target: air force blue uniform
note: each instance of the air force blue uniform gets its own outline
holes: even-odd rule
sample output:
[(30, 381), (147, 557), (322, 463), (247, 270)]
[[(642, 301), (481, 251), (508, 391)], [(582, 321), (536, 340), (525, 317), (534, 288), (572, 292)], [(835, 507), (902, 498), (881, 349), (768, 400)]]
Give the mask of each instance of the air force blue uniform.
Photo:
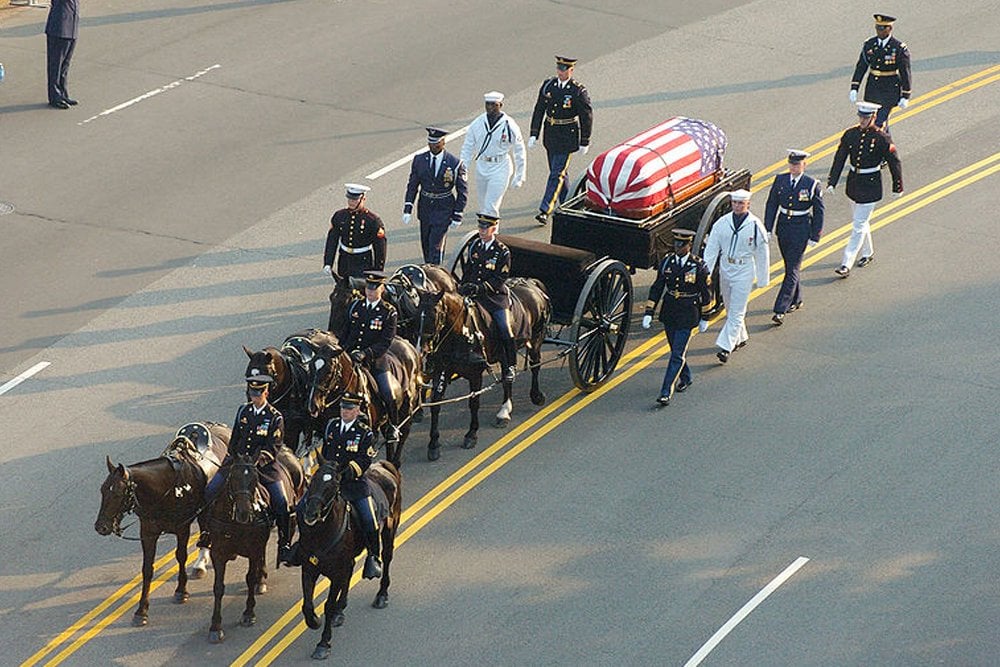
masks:
[(435, 156), (429, 151), (413, 157), (403, 210), (404, 214), (411, 214), (415, 200), (420, 227), (421, 244), (424, 262), (442, 265), (445, 248), (446, 235), (450, 224), (461, 222), (467, 199), (467, 167), (454, 155), (445, 150), (440, 153), (442, 162), (435, 173), (433, 166)]
[(775, 314), (784, 314), (801, 303), (800, 272), (802, 258), (810, 240), (818, 242), (822, 233), (824, 217), (824, 205), (820, 183), (805, 173), (801, 174), (793, 187), (791, 173), (786, 173), (775, 176), (766, 203), (764, 226), (770, 234), (776, 228), (779, 248), (784, 262), (785, 275), (773, 308)]

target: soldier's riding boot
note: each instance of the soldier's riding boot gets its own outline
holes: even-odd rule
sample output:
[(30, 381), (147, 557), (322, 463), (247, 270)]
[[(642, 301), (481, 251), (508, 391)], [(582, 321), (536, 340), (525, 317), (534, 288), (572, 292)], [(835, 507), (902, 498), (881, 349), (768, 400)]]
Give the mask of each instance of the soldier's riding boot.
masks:
[(365, 561), (363, 572), (364, 579), (376, 579), (382, 577), (382, 564), (380, 559), (381, 549), (381, 535), (377, 527), (366, 535), (368, 544), (368, 555)]
[(504, 381), (513, 381), (516, 375), (517, 353), (517, 345), (515, 339), (503, 339), (503, 377)]
[(211, 536), (209, 528), (209, 523), (208, 510), (206, 509), (200, 512), (198, 516), (198, 521), (200, 532), (196, 545), (199, 548), (203, 548), (207, 549), (211, 547)]
[(276, 567), (280, 567), (282, 563), (291, 566), (302, 563), (292, 563), (292, 553), (289, 545), (294, 529), (290, 513), (286, 510), (276, 516), (276, 521), (278, 536), (277, 562)]

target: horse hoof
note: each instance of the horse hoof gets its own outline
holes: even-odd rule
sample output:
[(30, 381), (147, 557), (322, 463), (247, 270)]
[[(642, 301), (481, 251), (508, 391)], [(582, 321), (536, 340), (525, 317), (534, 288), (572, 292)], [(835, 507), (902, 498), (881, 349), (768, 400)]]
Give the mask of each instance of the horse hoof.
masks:
[(331, 627), (339, 627), (343, 625), (345, 621), (345, 616), (343, 612), (333, 612), (331, 619)]
[(330, 656), (331, 652), (331, 647), (317, 646), (311, 655), (312, 659), (319, 660), (325, 660)]
[(224, 639), (224, 633), (221, 629), (216, 631), (214, 630), (209, 632), (209, 642), (213, 644), (218, 644), (223, 643)]
[(188, 602), (190, 596), (186, 590), (182, 592), (175, 592), (174, 597), (174, 602), (178, 604), (183, 604)]
[(318, 616), (314, 613), (308, 614), (305, 612), (303, 612), (304, 619), (306, 624), (309, 628), (314, 630), (319, 628), (321, 624)]
[(207, 572), (205, 568), (191, 568), (189, 572), (189, 578), (192, 579), (197, 580), (205, 578)]
[(132, 621), (132, 626), (137, 627), (145, 627), (148, 623), (148, 616), (140, 614), (134, 614)]
[(440, 454), (439, 447), (428, 447), (427, 453), (427, 457), (429, 461), (435, 461), (440, 458)]
[(497, 417), (495, 423), (495, 427), (503, 429), (508, 427), (510, 422), (510, 418), (501, 418)]
[(546, 401), (546, 397), (543, 393), (539, 393), (539, 394), (531, 396), (531, 400), (534, 406), (541, 406), (545, 405)]
[(243, 627), (251, 627), (255, 625), (256, 621), (256, 616), (253, 614), (244, 614), (239, 624)]
[(377, 594), (372, 604), (372, 607), (378, 609), (385, 609), (388, 605), (388, 594)]
[(256, 595), (265, 595), (268, 590), (267, 584), (261, 581), (256, 588)]
[(476, 447), (478, 443), (478, 437), (473, 435), (467, 435), (464, 440), (462, 446), (463, 449), (472, 449)]

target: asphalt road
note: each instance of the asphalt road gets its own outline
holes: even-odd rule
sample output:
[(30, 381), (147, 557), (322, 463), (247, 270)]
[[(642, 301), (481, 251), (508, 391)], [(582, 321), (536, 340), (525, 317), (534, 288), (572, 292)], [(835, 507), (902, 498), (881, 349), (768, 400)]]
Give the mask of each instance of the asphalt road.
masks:
[[(2, 223), (0, 382), (46, 360), (51, 365), (0, 397), (0, 417), (7, 434), (0, 463), (0, 614), (4, 654), (19, 664), (56, 639), (36, 664), (305, 663), (318, 634), (297, 629), (297, 575), (274, 572), (254, 629), (238, 628), (244, 566), (233, 565), (225, 611), (227, 643), (209, 646), (210, 585), (196, 581), (188, 606), (171, 604), (172, 581), (154, 592), (149, 627), (130, 628), (131, 604), (91, 637), (63, 632), (138, 573), (138, 546), (93, 533), (105, 455), (127, 464), (157, 455), (177, 427), (191, 419), (229, 420), (241, 396), (242, 344), (259, 348), (326, 319), (319, 255), (330, 211), (342, 205), (342, 182), (357, 180), (421, 147), (426, 123), (457, 129), (479, 112), (482, 91), (507, 92), (507, 109), (525, 128), (535, 92), (557, 52), (581, 57), (577, 73), (596, 101), (595, 152), (677, 113), (714, 121), (730, 136), (727, 164), (761, 173), (790, 147), (810, 147), (854, 122), (846, 91), (857, 48), (871, 29), (868, 4), (732, 3), (450, 3), (289, 2), (87, 4), (70, 88), (82, 104), (69, 112), (44, 107), (44, 13), (35, 9), (0, 13), (0, 57), (9, 73), (0, 90), (0, 199), (15, 205)], [(704, 664), (787, 665), (991, 665), (1000, 651), (994, 624), (998, 614), (995, 438), (1000, 360), (994, 340), (1000, 279), (993, 209), (1000, 82), (979, 74), (1000, 64), (995, 7), (987, 1), (944, 6), (920, 2), (901, 9), (897, 32), (914, 53), (915, 105), (892, 126), (903, 160), (907, 196), (875, 212), (877, 261), (841, 282), (833, 276), (850, 211), (841, 189), (829, 200), (826, 237), (805, 272), (806, 306), (778, 330), (769, 324), (773, 287), (750, 303), (751, 345), (720, 368), (712, 350), (718, 324), (691, 344), (695, 386), (662, 411), (651, 408), (665, 364), (663, 344), (636, 327), (629, 356), (611, 387), (587, 398), (572, 392), (565, 367), (542, 372), (550, 406), (535, 409), (518, 381), (513, 432), (484, 428), (478, 451), (457, 449), (468, 415), (448, 410), (442, 461), (425, 462), (426, 427), (417, 426), (404, 460), (407, 516), (395, 562), (389, 610), (371, 610), (372, 584), (354, 588), (346, 626), (336, 631), (333, 660), (382, 664), (684, 664), (749, 600), (800, 556), (810, 559), (714, 647)], [(405, 166), (374, 180), (371, 204), (389, 226), (391, 268), (419, 257), (416, 229), (399, 224)], [(530, 151), (527, 187), (506, 197), (504, 232), (548, 238), (530, 218), (544, 183), (544, 153)], [(99, 113), (160, 88), (161, 92), (106, 116)], [(639, 273), (635, 301), (643, 303), (651, 275)], [(821, 155), (808, 170), (823, 177), (831, 159)], [(490, 394), (483, 408), (485, 424), (500, 401)]]

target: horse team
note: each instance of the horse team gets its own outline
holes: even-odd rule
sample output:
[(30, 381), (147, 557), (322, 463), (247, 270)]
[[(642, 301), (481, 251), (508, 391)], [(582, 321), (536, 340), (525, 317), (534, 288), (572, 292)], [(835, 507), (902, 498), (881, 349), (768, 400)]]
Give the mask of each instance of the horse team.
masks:
[[(485, 374), (498, 359), (496, 336), (485, 313), (459, 294), (455, 276), (436, 264), (402, 266), (390, 279), (383, 297), (396, 307), (400, 322), (391, 348), (392, 401), (380, 397), (372, 374), (346, 352), (334, 332), (343, 331), (349, 305), (362, 295), (363, 280), (335, 276), (328, 330), (309, 329), (287, 337), (281, 346), (253, 351), (244, 347), (248, 360), (245, 376), (264, 374), (272, 378), (269, 402), (283, 414), (285, 429), (279, 460), (287, 458), (292, 472), (323, 431), (345, 391), (364, 396), (367, 421), (386, 445), (386, 460), (374, 463), (363, 475), (370, 485), (384, 491), (390, 508), (381, 526), (383, 571), (373, 607), (384, 608), (388, 603), (389, 572), (401, 510), (401, 457), (413, 421), (420, 421), (425, 377), (431, 379), (431, 436), (426, 456), (432, 461), (440, 458), (439, 410), (446, 388), (455, 376), (468, 379), (471, 422), (461, 447), (472, 448), (477, 444), (479, 398)], [(248, 558), (246, 605), (239, 625), (255, 624), (255, 596), (267, 592), (264, 554), (273, 523), (258, 473), (260, 461), (236, 460), (231, 465), (221, 493), (205, 508), (204, 489), (224, 460), (231, 435), (228, 425), (205, 421), (184, 425), (159, 458), (126, 466), (107, 459), (108, 476), (101, 487), (102, 501), (95, 527), (98, 534), (123, 536), (122, 519), (132, 512), (138, 517), (143, 554), (143, 587), (132, 625), (148, 624), (149, 591), (158, 536), (167, 533), (177, 537), (178, 580), (174, 602), (188, 601), (186, 565), (192, 520), (210, 521), (212, 538), (208, 553), (215, 569), (214, 602), (209, 641), (224, 641), (221, 617), (226, 563), (240, 556)], [(292, 474), (293, 498), (301, 543), (312, 556), (302, 564), (303, 617), (310, 628), (320, 627), (313, 604), (314, 585), (320, 573), (330, 579), (323, 634), (311, 657), (322, 660), (330, 655), (331, 628), (342, 625), (353, 564), (366, 544), (340, 491), (340, 470), (320, 457), (319, 466), (310, 479)], [(540, 348), (548, 327), (548, 301), (543, 286), (535, 280), (510, 279), (511, 290), (524, 302), (519, 347), (524, 347), (532, 370), (531, 401), (538, 406), (546, 400), (538, 385)], [(512, 381), (503, 378), (504, 400), (496, 419), (498, 427), (510, 422)], [(206, 549), (201, 550), (191, 571), (192, 579), (205, 576)]]

